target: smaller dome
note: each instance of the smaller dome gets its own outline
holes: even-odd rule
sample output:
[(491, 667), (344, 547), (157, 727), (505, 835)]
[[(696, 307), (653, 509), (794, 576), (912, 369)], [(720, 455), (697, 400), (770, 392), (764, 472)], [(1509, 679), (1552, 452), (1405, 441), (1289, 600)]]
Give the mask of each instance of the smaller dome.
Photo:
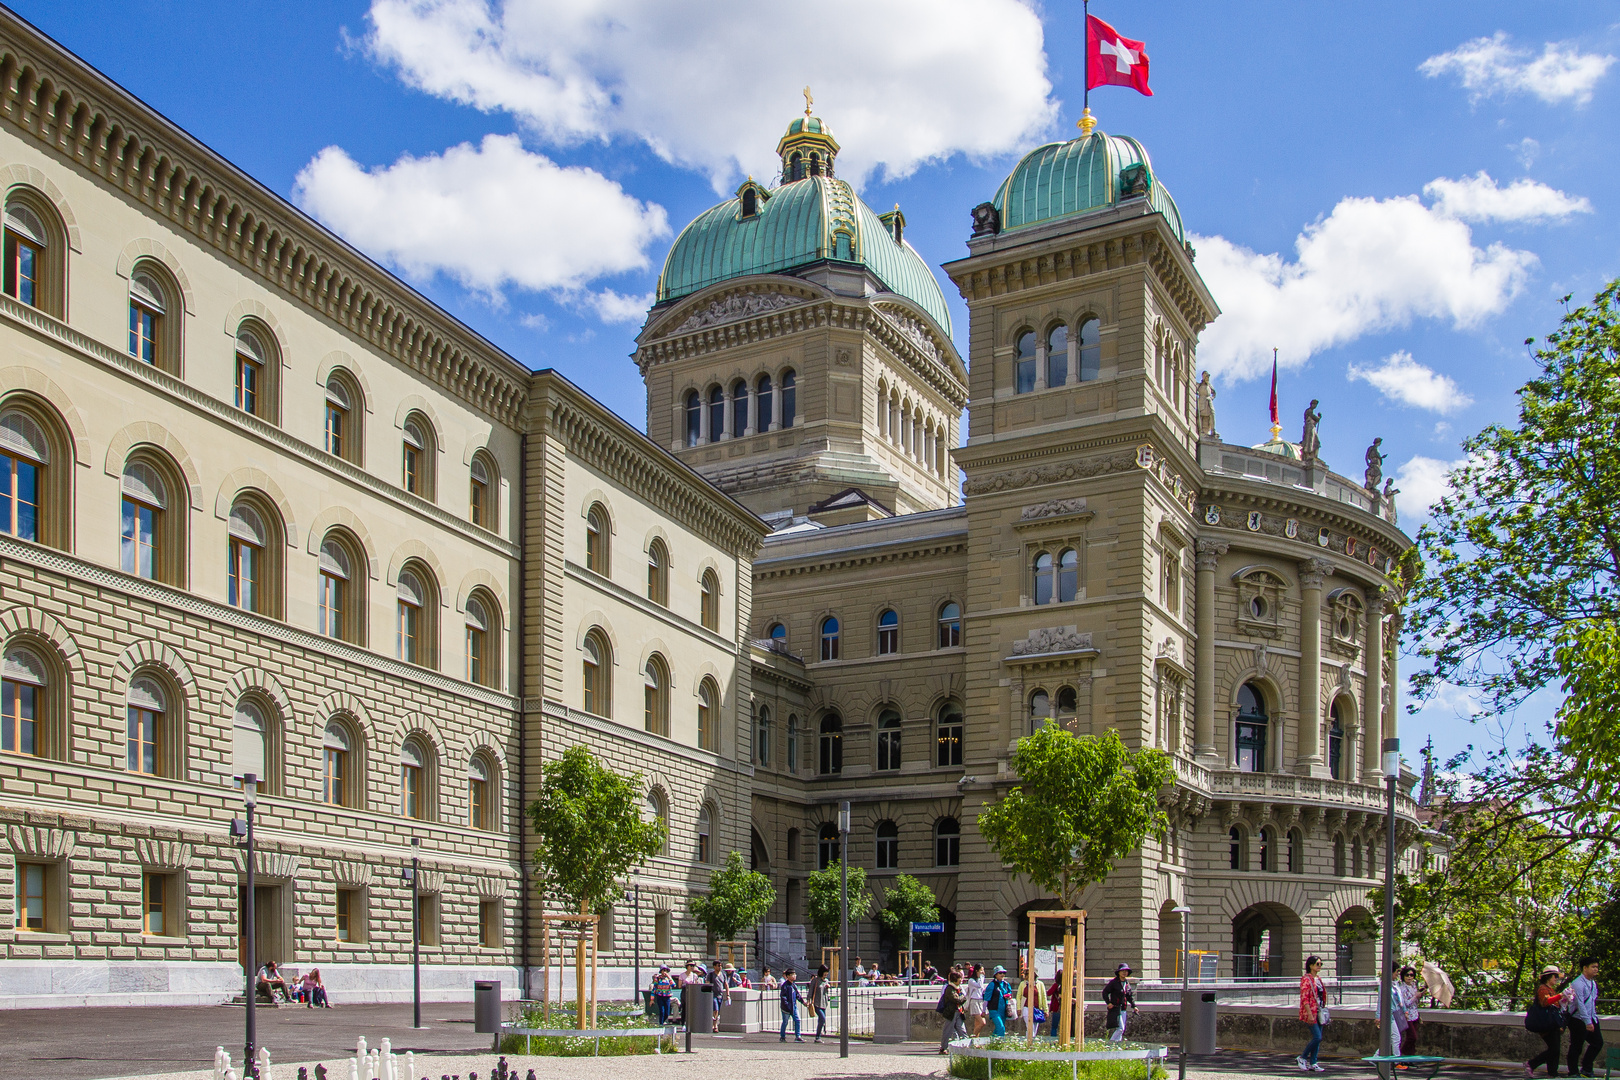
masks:
[(1302, 459), (1299, 445), (1279, 438), (1250, 447), (1256, 451), (1268, 453), (1287, 459), (1297, 461)]
[(1161, 212), (1178, 239), (1185, 242), (1184, 226), (1177, 205), (1155, 173), (1147, 150), (1133, 138), (1095, 131), (1066, 142), (1046, 144), (1027, 153), (999, 189), (993, 203), (999, 217), (1001, 230), (1005, 232), (1117, 205), (1126, 198), (1145, 197), (1153, 210)]
[(788, 126), (786, 135), (790, 136), (808, 133), (832, 136), (831, 127), (827, 126), (821, 118), (813, 116), (796, 117)]

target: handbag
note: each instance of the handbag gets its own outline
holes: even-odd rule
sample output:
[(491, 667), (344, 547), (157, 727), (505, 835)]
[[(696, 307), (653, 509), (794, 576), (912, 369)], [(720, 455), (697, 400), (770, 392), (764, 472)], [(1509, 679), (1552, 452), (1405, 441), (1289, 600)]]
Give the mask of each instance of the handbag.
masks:
[(1558, 1006), (1532, 1003), (1527, 1011), (1524, 1022), (1525, 1027), (1533, 1033), (1542, 1033), (1557, 1030), (1562, 1026), (1562, 1012)]
[(1319, 1008), (1317, 1024), (1322, 1025), (1327, 1024), (1331, 1018), (1331, 1013), (1330, 1008), (1324, 1005)]
[(1038, 1007), (1034, 1007), (1032, 1014), (1033, 1022), (1038, 1026), (1045, 1024), (1048, 1018), (1046, 1012)]

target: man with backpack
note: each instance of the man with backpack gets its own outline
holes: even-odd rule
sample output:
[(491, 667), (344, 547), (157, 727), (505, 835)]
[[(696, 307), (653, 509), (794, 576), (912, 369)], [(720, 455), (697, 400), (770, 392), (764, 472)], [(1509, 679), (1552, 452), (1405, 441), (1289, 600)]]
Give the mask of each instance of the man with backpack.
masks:
[[(1570, 1039), (1567, 1060), (1568, 1074), (1592, 1077), (1596, 1058), (1602, 1052), (1604, 1043), (1597, 1016), (1598, 987), (1595, 980), (1599, 969), (1598, 959), (1589, 955), (1580, 960), (1581, 974), (1568, 985), (1563, 997), (1563, 1007), (1567, 1014)], [(1585, 1050), (1584, 1058), (1580, 1053), (1584, 1044)]]

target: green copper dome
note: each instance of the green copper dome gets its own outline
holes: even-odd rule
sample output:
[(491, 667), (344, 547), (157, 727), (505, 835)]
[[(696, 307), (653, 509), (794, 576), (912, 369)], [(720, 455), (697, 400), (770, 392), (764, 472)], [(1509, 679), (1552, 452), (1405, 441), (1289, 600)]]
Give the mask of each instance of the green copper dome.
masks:
[(1046, 144), (1026, 154), (999, 189), (993, 203), (1000, 217), (1000, 230), (1004, 232), (1115, 205), (1143, 189), (1152, 209), (1162, 214), (1179, 240), (1185, 241), (1184, 227), (1178, 207), (1166, 188), (1159, 182), (1146, 149), (1135, 139), (1096, 132), (1066, 142)]
[[(942, 290), (922, 257), (863, 203), (846, 182), (826, 175), (810, 175), (768, 191), (750, 180), (737, 195), (700, 214), (678, 235), (666, 259), (657, 288), (658, 303), (679, 298), (729, 279), (758, 274), (785, 273), (827, 260), (862, 266), (885, 288), (916, 303), (949, 336), (950, 318)], [(745, 206), (755, 211), (744, 217)]]

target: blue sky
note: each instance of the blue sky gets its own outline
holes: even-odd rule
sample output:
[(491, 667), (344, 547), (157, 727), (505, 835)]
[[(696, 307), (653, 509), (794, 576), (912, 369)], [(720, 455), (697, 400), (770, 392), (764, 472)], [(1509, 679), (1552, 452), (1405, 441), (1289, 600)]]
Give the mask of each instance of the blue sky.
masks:
[[(964, 255), (971, 206), (989, 198), (1023, 150), (1073, 133), (1082, 97), (1083, 30), (1078, 2), (1032, 7), (1014, 0), (836, 0), (771, 8), (732, 0), (506, 0), (322, 0), (218, 4), (12, 1), (21, 14), (277, 192), (289, 197), (525, 363), (557, 368), (641, 427), (642, 388), (627, 355), (672, 235), (751, 172), (766, 180), (777, 136), (801, 107), (804, 84), (844, 145), (840, 166), (874, 208), (904, 207), (909, 239), (934, 266)], [(1324, 458), (1353, 476), (1373, 435), (1384, 436), (1406, 526), (1420, 519), (1463, 435), (1514, 416), (1514, 391), (1534, 370), (1522, 342), (1553, 327), (1565, 292), (1586, 298), (1620, 271), (1620, 175), (1613, 167), (1620, 124), (1620, 26), (1613, 3), (1476, 3), (1462, 4), (1102, 3), (1091, 10), (1147, 45), (1155, 97), (1104, 87), (1091, 101), (1103, 129), (1141, 139), (1194, 234), (1202, 272), (1226, 313), (1205, 333), (1198, 360), (1217, 373), (1219, 430), (1231, 442), (1265, 439), (1270, 347), (1281, 348), (1284, 431), (1294, 437), (1306, 401), (1321, 398)], [(1409, 752), (1430, 733), (1444, 754), (1490, 737), (1457, 718), (1469, 705), (1455, 694), (1402, 723)], [(966, 342), (966, 311), (944, 279), (959, 342)], [(1533, 725), (1551, 704), (1539, 698), (1518, 719)]]

